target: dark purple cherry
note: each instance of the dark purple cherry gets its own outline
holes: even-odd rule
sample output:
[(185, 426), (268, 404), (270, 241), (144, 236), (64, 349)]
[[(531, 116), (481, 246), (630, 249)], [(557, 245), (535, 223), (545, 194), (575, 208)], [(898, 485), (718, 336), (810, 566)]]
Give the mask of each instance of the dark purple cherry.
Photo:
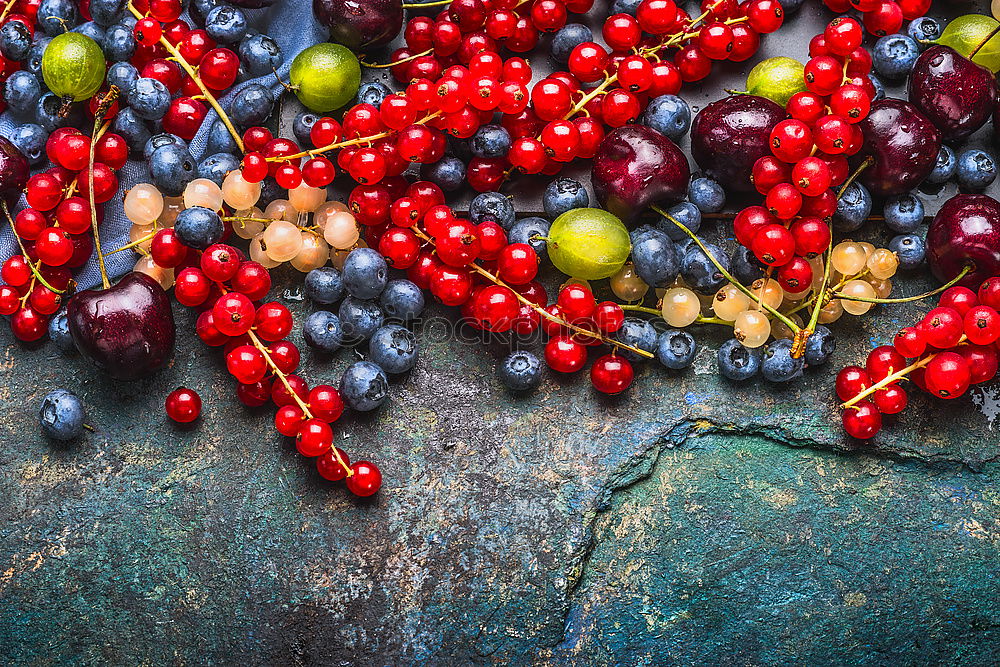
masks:
[(13, 207), (24, 189), (30, 174), (28, 162), (24, 155), (18, 150), (16, 146), (4, 137), (0, 137), (0, 196), (8, 207)]
[(940, 134), (933, 124), (910, 103), (895, 99), (883, 99), (873, 103), (869, 115), (858, 124), (864, 136), (864, 146), (856, 157), (857, 163), (871, 155), (875, 162), (864, 171), (859, 179), (877, 198), (902, 194), (908, 192), (924, 181), (933, 169), (941, 146)]
[(331, 40), (342, 44), (355, 51), (388, 45), (399, 33), (403, 23), (402, 0), (313, 0), (313, 12), (318, 22), (328, 28)]
[(959, 284), (975, 289), (988, 278), (1000, 275), (1000, 202), (986, 195), (978, 194), (960, 194), (951, 198), (942, 206), (929, 227), (927, 238), (927, 259), (933, 274), (943, 282), (949, 281), (959, 274), (963, 267), (971, 263), (975, 269), (965, 276)]
[(744, 192), (756, 191), (750, 179), (753, 164), (761, 157), (771, 154), (769, 143), (770, 132), (777, 123), (787, 118), (785, 110), (769, 99), (752, 95), (734, 95), (709, 104), (696, 115), (691, 128), (691, 153), (698, 165), (727, 189)]
[(998, 87), (994, 73), (962, 56), (950, 47), (937, 45), (928, 48), (917, 60), (909, 78), (908, 95), (910, 102), (926, 116), (939, 130), (944, 141), (950, 141), (965, 138), (981, 127), (985, 123), (996, 106), (998, 98)]
[(606, 136), (599, 147), (592, 164), (592, 183), (597, 197), (602, 206), (627, 223), (653, 204), (669, 204), (679, 201), (685, 196), (690, 178), (690, 167), (684, 154), (671, 140), (651, 128), (639, 125), (631, 125), (616, 129)]
[(142, 273), (134, 272), (128, 274), (116, 284), (107, 289), (93, 289), (80, 292), (70, 298), (67, 308), (69, 328), (77, 348), (110, 376), (120, 380), (134, 380), (144, 378), (165, 365), (172, 355), (175, 337), (175, 326), (169, 297), (157, 281)]

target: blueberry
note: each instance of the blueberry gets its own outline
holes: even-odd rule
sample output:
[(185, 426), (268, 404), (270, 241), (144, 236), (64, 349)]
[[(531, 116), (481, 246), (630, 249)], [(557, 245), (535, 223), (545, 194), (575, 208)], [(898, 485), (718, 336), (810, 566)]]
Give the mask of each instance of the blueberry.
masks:
[(259, 207), (265, 207), (272, 202), (278, 199), (287, 197), (287, 191), (279, 186), (273, 177), (267, 177), (261, 183), (261, 194), (258, 203)]
[(145, 144), (143, 151), (143, 157), (147, 162), (151, 160), (153, 153), (158, 149), (164, 146), (174, 145), (186, 150), (188, 149), (187, 143), (179, 137), (167, 132), (161, 132), (150, 137)]
[(651, 224), (642, 224), (629, 232), (630, 240), (633, 247), (647, 238), (663, 233)]
[(322, 353), (331, 354), (341, 348), (344, 340), (343, 328), (339, 317), (332, 312), (320, 310), (312, 313), (304, 320), (302, 329), (304, 341), (310, 347)]
[(222, 4), (223, 0), (189, 0), (188, 9), (191, 17), (198, 26), (205, 26), (207, 15), (216, 7)]
[(764, 275), (766, 268), (749, 249), (743, 246), (738, 246), (732, 257), (730, 270), (734, 277), (741, 283), (745, 285), (749, 285)]
[(508, 243), (525, 243), (531, 246), (535, 251), (540, 260), (547, 258), (547, 243), (545, 239), (549, 232), (551, 224), (542, 217), (530, 217), (517, 221), (510, 229), (508, 235)]
[(359, 248), (352, 251), (346, 259), (342, 268), (342, 275), (344, 286), (350, 295), (359, 299), (373, 299), (378, 297), (385, 288), (388, 277), (388, 268), (385, 260), (379, 252), (370, 248)]
[[(681, 274), (685, 281), (691, 289), (702, 294), (715, 294), (728, 280), (699, 246), (691, 246), (685, 254), (680, 269)], [(729, 257), (717, 246), (713, 244), (704, 244), (708, 251), (727, 272), (729, 269)]]
[(687, 332), (675, 329), (669, 329), (658, 336), (655, 354), (661, 364), (667, 368), (677, 370), (689, 367), (693, 362), (698, 347), (692, 335)]
[(72, 440), (82, 435), (84, 430), (85, 411), (82, 403), (76, 395), (66, 389), (58, 389), (46, 395), (42, 402), (39, 415), (42, 432), (48, 437), (57, 440)]
[(921, 50), (926, 49), (930, 44), (925, 42), (932, 42), (936, 40), (940, 37), (942, 31), (942, 27), (939, 21), (931, 17), (923, 16), (912, 20), (907, 28), (907, 32), (908, 36), (915, 40), (918, 46)]
[(180, 242), (186, 246), (202, 250), (217, 242), (222, 238), (224, 230), (222, 220), (216, 212), (202, 206), (194, 206), (181, 211), (175, 222), (174, 231)]
[(419, 317), (425, 306), (425, 300), (423, 292), (418, 286), (409, 280), (403, 279), (389, 281), (380, 298), (380, 304), (387, 317), (403, 321), (409, 321)]
[(347, 368), (342, 377), (339, 390), (344, 403), (349, 407), (358, 411), (371, 411), (381, 406), (388, 396), (388, 380), (384, 371), (377, 365), (368, 361), (358, 361)]
[(836, 340), (832, 332), (826, 327), (822, 325), (818, 325), (807, 341), (804, 355), (805, 361), (808, 366), (817, 366), (825, 364), (836, 350)]
[(547, 186), (543, 194), (542, 203), (546, 217), (553, 220), (562, 214), (571, 210), (588, 207), (590, 203), (589, 195), (585, 187), (578, 181), (568, 178), (558, 178)]
[(356, 97), (356, 103), (361, 104), (369, 104), (378, 109), (386, 97), (392, 93), (391, 89), (381, 82), (374, 81), (361, 84)]
[(217, 153), (211, 155), (200, 162), (198, 166), (198, 177), (207, 179), (212, 181), (221, 187), (225, 177), (230, 172), (240, 169), (240, 161), (232, 153)]
[(50, 339), (63, 354), (69, 356), (74, 355), (78, 352), (69, 329), (68, 321), (68, 317), (64, 309), (53, 316), (48, 325), (48, 335)]
[(675, 95), (666, 94), (657, 97), (650, 101), (644, 113), (640, 118), (641, 123), (659, 132), (675, 142), (680, 141), (689, 130), (691, 125), (691, 110), (686, 101)]
[(301, 112), (296, 115), (293, 121), (293, 133), (297, 141), (300, 146), (312, 146), (311, 133), (312, 129), (319, 117), (313, 112), (307, 110)]
[(785, 0), (781, 3), (782, 5), (782, 10), (786, 16), (794, 13), (798, 11), (804, 3), (804, 0)]
[(255, 77), (264, 76), (270, 74), (282, 64), (282, 52), (276, 41), (269, 36), (262, 34), (256, 34), (247, 37), (240, 43), (238, 51), (241, 64), (249, 74)]
[(904, 194), (887, 199), (884, 206), (883, 211), (886, 226), (891, 230), (900, 233), (910, 233), (918, 229), (924, 218), (924, 207), (922, 201), (913, 194)]
[(851, 232), (860, 228), (872, 210), (872, 198), (868, 190), (858, 182), (850, 184), (839, 199), (837, 209), (833, 219), (835, 229), (840, 232)]
[(71, 0), (42, 0), (37, 10), (37, 25), (48, 35), (54, 37), (61, 34), (79, 22), (79, 14), (76, 3)]
[(670, 286), (676, 279), (679, 271), (676, 253), (671, 240), (664, 234), (655, 229), (644, 235), (632, 246), (632, 259), (637, 275), (648, 285), (655, 288)]
[(121, 62), (128, 61), (134, 53), (137, 46), (132, 29), (120, 23), (109, 27), (105, 32), (104, 38), (101, 43), (102, 49), (107, 59), (112, 62)]
[(89, 21), (81, 24), (73, 28), (72, 32), (76, 32), (89, 37), (99, 45), (103, 40), (105, 30), (93, 21)]
[(718, 350), (717, 357), (719, 373), (730, 380), (739, 381), (749, 379), (758, 373), (761, 367), (763, 354), (760, 348), (748, 349), (734, 338), (726, 341)]
[(885, 87), (881, 80), (873, 74), (869, 74), (869, 79), (873, 86), (875, 93), (873, 100), (880, 100), (886, 98)]
[(32, 123), (18, 124), (11, 133), (9, 139), (28, 160), (32, 166), (36, 166), (47, 160), (45, 148), (49, 133), (44, 130), (40, 125)]
[(60, 127), (82, 127), (83, 120), (82, 115), (82, 105), (73, 105), (67, 115), (60, 115), (63, 109), (63, 101), (51, 92), (47, 92), (40, 97), (36, 105), (34, 113), (35, 121), (47, 131), (51, 132)]
[(246, 85), (238, 90), (231, 99), (229, 112), (232, 121), (242, 127), (248, 127), (258, 125), (263, 122), (270, 116), (275, 100), (273, 93), (265, 86), (255, 83)]
[(461, 188), (465, 181), (466, 169), (465, 163), (460, 159), (456, 157), (445, 156), (438, 162), (421, 165), (420, 174), (422, 179), (431, 181), (447, 192), (453, 192)]
[(893, 237), (888, 244), (888, 249), (895, 253), (899, 261), (899, 268), (902, 270), (912, 270), (918, 268), (924, 261), (926, 253), (926, 245), (925, 241), (921, 236), (913, 234), (904, 234)]
[(872, 52), (873, 65), (877, 74), (889, 80), (900, 80), (905, 78), (912, 69), (920, 53), (920, 50), (915, 40), (908, 36), (899, 34), (884, 36), (878, 39)]
[(516, 213), (511, 198), (498, 192), (485, 192), (476, 196), (469, 205), (469, 219), (476, 225), (488, 220), (494, 221), (505, 230), (510, 230), (515, 221)]
[(967, 190), (982, 190), (989, 186), (996, 179), (997, 173), (996, 163), (993, 157), (984, 151), (977, 149), (970, 149), (960, 153), (957, 159), (956, 180), (959, 186)]
[(701, 210), (691, 202), (683, 202), (670, 208), (666, 212), (673, 220), (662, 217), (656, 224), (657, 228), (664, 232), (672, 241), (679, 241), (691, 238), (674, 221), (680, 223), (693, 233), (697, 233), (702, 223), (702, 217)]
[(938, 185), (942, 184), (950, 180), (955, 174), (957, 167), (957, 159), (953, 149), (946, 145), (942, 145), (938, 153), (935, 165), (933, 169), (926, 179), (927, 183)]
[[(642, 319), (630, 317), (626, 317), (621, 327), (614, 335), (615, 340), (640, 349), (653, 353), (657, 345), (657, 332), (651, 323)], [(635, 362), (643, 362), (646, 358), (630, 350), (617, 348), (616, 352), (630, 361)]]
[(227, 4), (220, 4), (208, 12), (205, 21), (205, 29), (209, 36), (217, 42), (224, 44), (234, 44), (242, 40), (247, 35), (247, 20), (244, 12), (240, 9)]
[(445, 155), (452, 157), (457, 157), (466, 163), (470, 162), (473, 156), (469, 141), (447, 134), (446, 137), (446, 144)]
[(114, 85), (123, 91), (129, 90), (134, 83), (139, 77), (138, 71), (131, 63), (125, 62), (115, 62), (107, 69), (107, 80), (110, 85)]
[(766, 380), (777, 383), (789, 381), (797, 377), (801, 376), (805, 361), (803, 357), (793, 358), (791, 353), (793, 345), (793, 341), (789, 339), (781, 339), (770, 342), (765, 348), (761, 366), (762, 374)]
[(613, 16), (617, 14), (624, 13), (635, 16), (639, 5), (640, 5), (642, 0), (614, 0), (609, 9), (609, 16)]
[(358, 299), (348, 296), (342, 300), (338, 312), (343, 330), (345, 344), (354, 345), (360, 343), (368, 339), (384, 322), (384, 315), (381, 309), (375, 301)]
[(221, 120), (217, 119), (212, 124), (209, 129), (207, 138), (205, 151), (209, 154), (220, 153), (238, 153), (239, 150), (229, 130)]
[(579, 44), (593, 40), (593, 32), (588, 26), (577, 23), (570, 23), (561, 28), (553, 37), (550, 46), (553, 59), (558, 62), (565, 65), (568, 61), (571, 53)]
[(381, 327), (375, 331), (369, 342), (369, 359), (380, 367), (389, 375), (398, 375), (410, 371), (417, 362), (418, 354), (418, 348), (416, 336), (406, 328), (396, 324), (390, 324)]
[(118, 22), (125, 16), (126, 12), (127, 0), (91, 0), (89, 4), (89, 11), (92, 18), (95, 23), (106, 28), (111, 26)]
[(32, 73), (41, 80), (43, 80), (41, 68), (41, 64), (44, 52), (51, 38), (36, 34), (36, 38), (29, 51), (27, 58), (24, 62), (24, 69)]
[(721, 211), (725, 204), (726, 196), (723, 187), (717, 182), (707, 177), (697, 177), (690, 182), (688, 190), (688, 198), (702, 213), (715, 213)]
[(512, 147), (512, 140), (508, 131), (499, 124), (488, 124), (480, 127), (469, 141), (471, 152), (474, 156), (485, 158), (497, 158), (506, 156)]
[(157, 120), (163, 117), (170, 105), (171, 99), (170, 93), (164, 84), (154, 78), (141, 77), (133, 83), (126, 96), (128, 104), (138, 116), (147, 120)]
[(314, 302), (322, 304), (334, 304), (343, 297), (343, 282), (340, 271), (332, 267), (321, 267), (310, 271), (306, 276), (304, 286), (306, 296)]
[(123, 137), (132, 153), (137, 153), (143, 149), (150, 136), (150, 132), (144, 121), (136, 116), (131, 108), (126, 107), (120, 110), (112, 122), (111, 131)]
[(498, 366), (497, 371), (498, 377), (506, 389), (513, 391), (525, 391), (535, 389), (540, 385), (542, 378), (542, 366), (538, 357), (529, 351), (517, 350), (508, 355)]
[(9, 60), (20, 61), (27, 59), (32, 47), (32, 35), (28, 28), (20, 21), (14, 20), (5, 23), (0, 29), (0, 55)]
[(165, 196), (181, 196), (188, 183), (196, 177), (196, 164), (188, 149), (172, 144), (158, 148), (152, 153), (149, 164), (153, 183)]

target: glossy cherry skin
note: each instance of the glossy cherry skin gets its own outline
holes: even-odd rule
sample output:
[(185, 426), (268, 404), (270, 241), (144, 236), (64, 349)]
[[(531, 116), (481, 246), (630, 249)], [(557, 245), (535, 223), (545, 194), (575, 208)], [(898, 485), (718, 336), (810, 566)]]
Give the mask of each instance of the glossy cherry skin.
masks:
[(630, 125), (613, 130), (602, 141), (593, 160), (592, 181), (596, 196), (603, 207), (626, 222), (639, 215), (653, 203), (671, 204), (685, 197), (690, 176), (690, 167), (684, 154), (670, 139), (650, 128), (638, 125)]
[(998, 86), (995, 76), (986, 68), (962, 56), (950, 47), (937, 45), (929, 48), (918, 58), (909, 78), (908, 95), (910, 102), (928, 118), (940, 132), (943, 140), (950, 141), (965, 138), (981, 127), (988, 120), (998, 101)]
[(860, 175), (861, 182), (878, 198), (902, 194), (908, 192), (924, 181), (933, 169), (941, 146), (940, 134), (933, 124), (910, 103), (895, 99), (883, 99), (873, 103), (869, 115), (858, 124), (864, 136), (864, 146), (854, 159), (858, 163), (870, 155), (875, 162)]
[(173, 352), (175, 337), (175, 326), (169, 298), (158, 282), (144, 274), (132, 272), (107, 290), (93, 289), (79, 292), (70, 299), (67, 308), (69, 328), (75, 343), (80, 352), (113, 378), (121, 380), (134, 380), (146, 377), (166, 364)]
[(355, 51), (359, 49), (384, 46), (393, 40), (400, 32), (403, 22), (402, 0), (313, 0), (313, 12), (318, 22), (328, 28), (331, 40), (342, 44)]
[(927, 259), (933, 274), (944, 283), (951, 280), (970, 262), (976, 267), (957, 284), (975, 289), (988, 278), (1000, 275), (1000, 202), (986, 195), (978, 194), (961, 194), (953, 197), (943, 205), (930, 225), (927, 236)]
[[(30, 174), (28, 162), (25, 156), (18, 150), (16, 146), (4, 137), (0, 137), (0, 196), (7, 205), (12, 208), (17, 201), (28, 180)], [(12, 216), (14, 211), (10, 210)]]
[(754, 163), (761, 157), (771, 154), (769, 140), (771, 131), (777, 123), (787, 118), (785, 110), (771, 100), (753, 95), (736, 95), (709, 104), (696, 115), (691, 128), (691, 152), (696, 162), (704, 171), (724, 185), (726, 189), (744, 192), (755, 192), (750, 177)]

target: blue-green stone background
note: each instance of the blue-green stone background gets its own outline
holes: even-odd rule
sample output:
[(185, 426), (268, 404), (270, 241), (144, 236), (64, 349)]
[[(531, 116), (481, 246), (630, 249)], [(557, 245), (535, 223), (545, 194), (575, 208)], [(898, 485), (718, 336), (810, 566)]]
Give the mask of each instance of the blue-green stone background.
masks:
[[(3, 385), (0, 395), (0, 653), (9, 664), (588, 664), (661, 665), (996, 664), (1000, 634), (997, 588), (1000, 500), (997, 479), (999, 387), (985, 387), (949, 404), (914, 394), (910, 408), (871, 444), (860, 447), (843, 438), (831, 388), (836, 368), (856, 361), (927, 307), (914, 303), (838, 322), (840, 345), (834, 363), (788, 386), (727, 383), (714, 373), (714, 351), (723, 337), (717, 330), (696, 333), (704, 347), (689, 372), (642, 369), (627, 396), (596, 397), (586, 377), (551, 378), (531, 397), (508, 396), (492, 375), (506, 342), (457, 341), (438, 320), (420, 326), (421, 360), (413, 374), (393, 386), (390, 402), (374, 416), (346, 415), (335, 432), (342, 449), (380, 464), (386, 482), (377, 497), (362, 501), (324, 480), (271, 428), (272, 410), (247, 410), (239, 404), (219, 356), (195, 339), (192, 314), (177, 305), (178, 349), (168, 370), (135, 385), (110, 382), (78, 359), (62, 358), (51, 345), (25, 350), (1, 328)], [(64, 446), (42, 439), (36, 424), (40, 398), (58, 386), (82, 396), (96, 432)], [(806, 43), (827, 15), (812, 1), (758, 54), (805, 56)], [(204, 417), (188, 432), (168, 425), (161, 408), (166, 394), (181, 383), (197, 390), (205, 401)], [(304, 351), (304, 377), (335, 384), (354, 352), (322, 360)], [(282, 269), (275, 290), (300, 321), (310, 305), (298, 298), (298, 274)], [(744, 64), (686, 94), (693, 103), (719, 97)], [(897, 293), (914, 295), (930, 285), (924, 278), (900, 277)], [(538, 205), (521, 196), (522, 210)]]

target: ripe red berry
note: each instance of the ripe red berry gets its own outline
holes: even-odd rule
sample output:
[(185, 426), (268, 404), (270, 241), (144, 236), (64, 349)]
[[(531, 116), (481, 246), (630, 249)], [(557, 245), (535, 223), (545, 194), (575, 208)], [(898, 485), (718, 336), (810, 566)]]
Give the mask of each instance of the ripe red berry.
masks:
[(556, 335), (547, 342), (545, 349), (545, 359), (550, 368), (560, 373), (569, 373), (578, 371), (584, 366), (587, 356), (586, 347), (569, 336), (563, 335)]
[(377, 466), (367, 461), (358, 461), (351, 465), (352, 474), (346, 478), (346, 485), (349, 491), (358, 496), (363, 497), (367, 497), (373, 495), (380, 489), (382, 482), (382, 476), (380, 471)]
[(165, 412), (169, 418), (178, 423), (189, 423), (194, 421), (200, 416), (202, 404), (200, 397), (195, 391), (182, 387), (180, 387), (169, 394), (165, 402)]
[(851, 436), (858, 439), (869, 439), (877, 434), (883, 424), (880, 411), (871, 401), (863, 400), (844, 410), (842, 420), (845, 431)]
[(334, 448), (330, 448), (332, 449), (317, 457), (316, 464), (318, 473), (325, 479), (332, 481), (340, 481), (347, 477), (348, 469), (344, 465), (350, 466), (350, 461), (346, 453), (339, 448), (335, 448), (339, 458), (334, 453)]
[(904, 357), (913, 359), (922, 355), (926, 350), (927, 344), (919, 330), (914, 327), (904, 327), (898, 331), (894, 338), (893, 344), (896, 350)]
[(965, 393), (971, 381), (971, 375), (969, 366), (964, 357), (954, 352), (941, 352), (936, 354), (926, 367), (924, 381), (929, 392), (941, 398), (948, 399), (954, 399)]
[(870, 387), (872, 383), (865, 369), (857, 366), (847, 366), (838, 373), (835, 383), (835, 390), (838, 397), (841, 401), (848, 401)]

